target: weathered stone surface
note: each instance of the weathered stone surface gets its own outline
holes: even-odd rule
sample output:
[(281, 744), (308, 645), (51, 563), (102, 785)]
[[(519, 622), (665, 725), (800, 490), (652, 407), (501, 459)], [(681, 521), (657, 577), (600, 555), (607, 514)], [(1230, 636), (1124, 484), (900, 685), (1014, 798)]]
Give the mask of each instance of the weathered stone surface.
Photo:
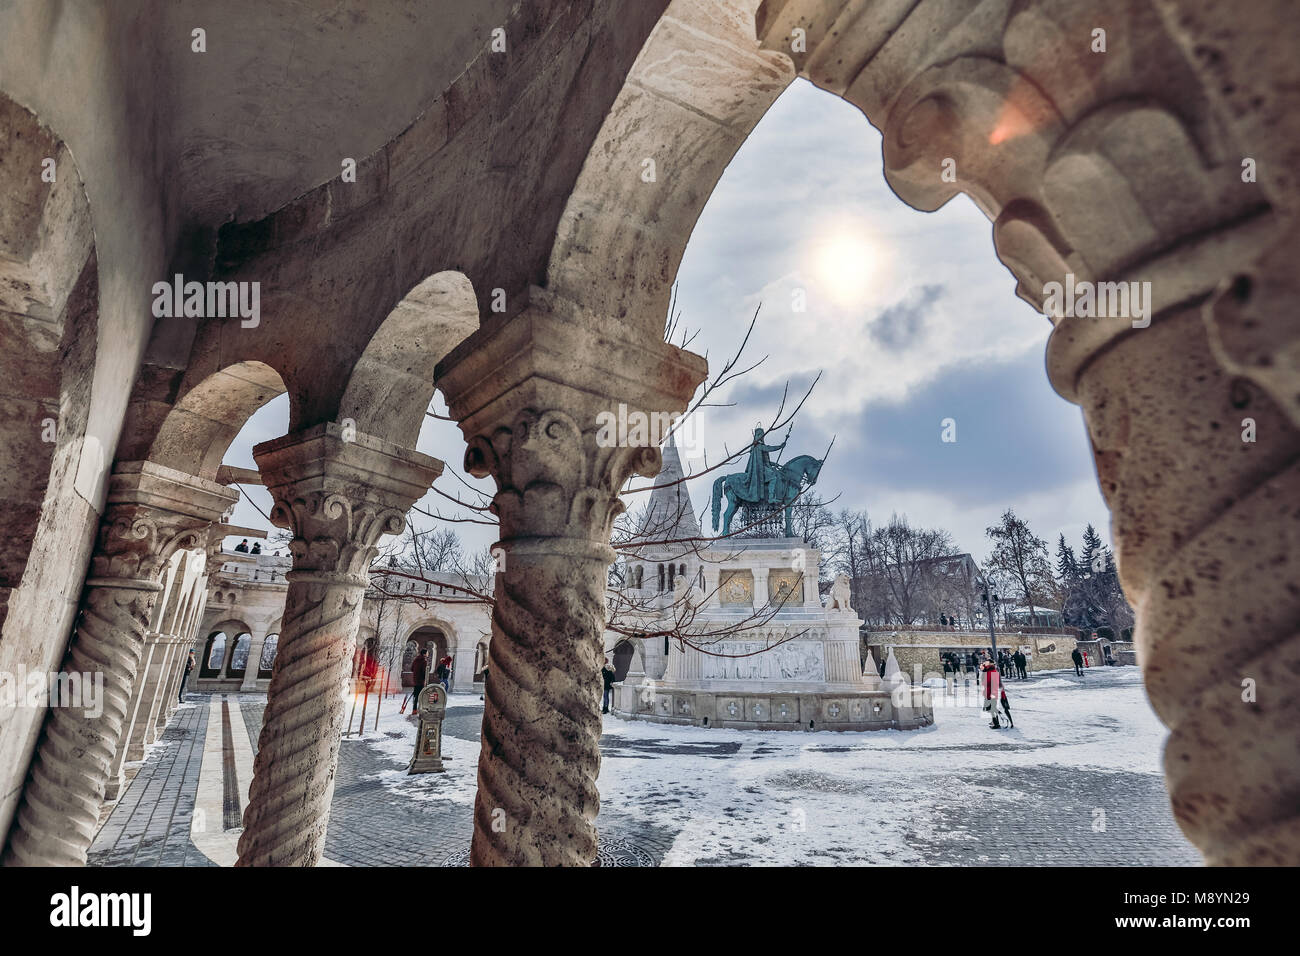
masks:
[(290, 548), (293, 559), (276, 664), (271, 683), (239, 849), (239, 865), (316, 865), (321, 859), (345, 710), (342, 689), (351, 663), (369, 567), (381, 535), (400, 533), (408, 508), (424, 494), (441, 469), (439, 461), (361, 433), (345, 439), (339, 425), (327, 424), (256, 446), (253, 452), (275, 502), (271, 519), (294, 534)]

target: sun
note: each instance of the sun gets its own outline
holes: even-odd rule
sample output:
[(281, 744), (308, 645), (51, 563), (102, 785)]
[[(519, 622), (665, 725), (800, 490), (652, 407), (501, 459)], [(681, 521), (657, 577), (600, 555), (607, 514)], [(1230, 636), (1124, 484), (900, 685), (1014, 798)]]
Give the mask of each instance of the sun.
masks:
[(866, 300), (879, 258), (878, 250), (868, 238), (860, 233), (851, 231), (841, 231), (832, 234), (816, 246), (814, 254), (814, 269), (820, 291), (838, 306), (845, 307), (860, 305)]

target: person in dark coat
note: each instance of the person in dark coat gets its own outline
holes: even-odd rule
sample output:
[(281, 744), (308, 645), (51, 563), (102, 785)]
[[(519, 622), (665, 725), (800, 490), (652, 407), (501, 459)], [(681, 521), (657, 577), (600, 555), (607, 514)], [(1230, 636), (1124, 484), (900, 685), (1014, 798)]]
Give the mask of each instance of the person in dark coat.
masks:
[(234, 552), (249, 553), (249, 546), (248, 539), (244, 539), (234, 548)]
[(426, 682), (428, 660), (423, 649), (420, 649), (411, 663), (411, 669), (413, 681), (413, 690), (412, 699), (413, 703), (412, 714), (418, 714), (418, 708), (419, 696)]
[(1072, 652), (1071, 657), (1074, 664), (1076, 672), (1076, 676), (1083, 676), (1083, 671), (1082, 667), (1083, 663), (1083, 657), (1077, 646)]
[(602, 714), (609, 714), (609, 707), (612, 697), (612, 689), (615, 682), (616, 674), (616, 670), (607, 658), (601, 671), (604, 689), (602, 703)]
[(261, 546), (260, 542), (254, 542), (251, 549), (250, 553), (256, 555), (261, 553)]
[(1018, 680), (1027, 680), (1027, 673), (1026, 669), (1027, 663), (1027, 659), (1023, 651), (1018, 649), (1013, 658)]
[(183, 703), (185, 690), (189, 677), (195, 666), (196, 658), (192, 648), (188, 654), (184, 671), (178, 692), (178, 701)]
[(447, 684), (448, 684), (450, 673), (451, 656), (445, 656), (438, 660), (434, 674), (435, 681), (443, 685), (444, 690), (448, 690)]
[(1000, 688), (1000, 701), (1002, 709), (1006, 716), (1009, 726), (1014, 730), (1014, 722), (1012, 719), (1007, 696), (1005, 690), (1004, 686)]

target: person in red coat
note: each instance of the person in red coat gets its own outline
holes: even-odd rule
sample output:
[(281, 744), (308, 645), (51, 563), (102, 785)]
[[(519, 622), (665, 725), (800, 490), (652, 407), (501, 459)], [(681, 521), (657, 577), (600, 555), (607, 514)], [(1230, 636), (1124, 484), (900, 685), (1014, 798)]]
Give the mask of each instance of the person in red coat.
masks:
[(990, 661), (985, 661), (981, 666), (981, 685), (983, 689), (983, 709), (990, 712), (991, 717), (990, 728), (1001, 729), (998, 713), (1001, 689), (999, 672), (996, 666)]

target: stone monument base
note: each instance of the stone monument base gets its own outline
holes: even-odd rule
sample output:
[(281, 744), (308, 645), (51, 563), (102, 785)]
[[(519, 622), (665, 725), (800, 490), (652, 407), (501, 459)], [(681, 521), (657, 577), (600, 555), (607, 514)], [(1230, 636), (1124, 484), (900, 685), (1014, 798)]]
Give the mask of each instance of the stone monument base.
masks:
[(720, 681), (693, 686), (648, 679), (635, 684), (624, 683), (616, 696), (613, 713), (620, 718), (670, 724), (752, 730), (827, 731), (913, 730), (934, 723), (933, 705), (929, 690), (904, 686), (894, 690), (863, 690), (860, 685), (823, 685), (812, 691), (780, 686), (728, 685)]

